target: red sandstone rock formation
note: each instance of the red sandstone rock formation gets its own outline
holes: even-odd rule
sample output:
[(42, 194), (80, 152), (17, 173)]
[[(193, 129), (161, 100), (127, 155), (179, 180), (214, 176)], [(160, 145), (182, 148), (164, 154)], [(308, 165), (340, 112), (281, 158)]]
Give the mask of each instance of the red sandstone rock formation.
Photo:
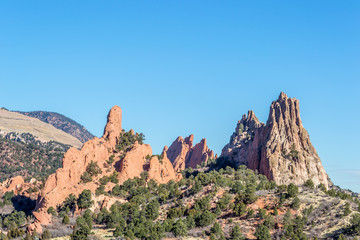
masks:
[(194, 146), (188, 154), (187, 159), (186, 157), (185, 164), (186, 168), (189, 167), (195, 168), (197, 165), (201, 165), (202, 162), (206, 163), (209, 158), (214, 158), (214, 154), (212, 150), (209, 149), (206, 143), (206, 139), (204, 138), (199, 143)]
[(171, 161), (176, 172), (180, 172), (179, 171), (189, 167), (195, 168), (197, 165), (201, 165), (202, 161), (206, 163), (209, 158), (213, 158), (214, 154), (212, 150), (210, 150), (206, 144), (206, 139), (202, 139), (201, 142), (193, 146), (193, 141), (194, 137), (195, 136), (191, 135), (184, 139), (182, 137), (178, 137), (167, 150), (166, 146), (166, 152), (169, 159)]
[(239, 165), (243, 164), (254, 170), (258, 170), (262, 174), (266, 175), (268, 179), (273, 180), (278, 184), (290, 184), (288, 183), (303, 184), (307, 179), (312, 179), (315, 184), (323, 183), (327, 188), (330, 184), (328, 177), (314, 148), (307, 132), (303, 127), (300, 117), (299, 101), (294, 98), (288, 98), (285, 93), (281, 93), (277, 101), (272, 102), (269, 117), (266, 124), (260, 123), (253, 112), (249, 111), (247, 116), (243, 115), (242, 119), (238, 123), (229, 143), (223, 148), (221, 156)]
[(161, 155), (162, 158), (160, 160), (157, 156), (153, 156), (150, 160), (149, 171), (148, 170), (149, 177), (150, 179), (154, 179), (160, 183), (167, 183), (168, 181), (181, 178), (181, 174), (176, 174), (172, 164), (167, 156), (165, 149), (166, 149), (165, 147)]
[(146, 168), (147, 162), (146, 157), (148, 156), (152, 156), (152, 150), (150, 146), (151, 145), (143, 144), (141, 145), (137, 143), (135, 143), (132, 149), (128, 152), (124, 158), (120, 163), (119, 175), (120, 183), (124, 182), (125, 181), (130, 178), (139, 177), (141, 173), (148, 169)]
[(26, 191), (30, 188), (32, 188), (39, 187), (40, 183), (35, 180), (37, 179), (32, 178), (29, 182), (25, 182), (22, 176), (18, 176), (8, 179), (0, 184), (0, 196), (3, 196), (6, 192), (10, 192), (13, 191), (15, 195), (19, 194), (30, 197), (35, 198), (37, 193), (32, 193), (30, 194)]
[(25, 182), (22, 176), (17, 176), (2, 182), (4, 183), (0, 183), (0, 196), (7, 192), (15, 191), (13, 192), (16, 194), (18, 190), (22, 189)]
[(103, 137), (104, 139), (108, 139), (111, 145), (111, 146), (115, 146), (116, 143), (120, 135), (122, 129), (121, 125), (122, 117), (122, 111), (120, 107), (116, 106), (114, 106), (110, 111), (107, 118), (109, 120), (108, 121), (105, 127)]
[[(146, 156), (152, 156), (152, 150), (149, 145), (136, 143), (126, 152), (116, 150), (116, 145), (119, 140), (120, 134), (122, 132), (121, 125), (122, 112), (120, 107), (116, 106), (110, 110), (106, 127), (102, 138), (95, 138), (86, 142), (80, 150), (72, 148), (64, 155), (63, 162), (63, 167), (57, 170), (55, 174), (50, 175), (37, 201), (37, 211), (35, 223), (30, 226), (29, 231), (36, 229), (41, 233), (40, 225), (46, 225), (50, 223), (51, 219), (48, 215), (46, 210), (50, 207), (55, 207), (62, 203), (70, 193), (78, 195), (85, 189), (89, 189), (94, 193), (99, 185), (98, 181), (102, 176), (109, 175), (115, 170), (119, 172), (119, 180), (120, 184), (130, 178), (139, 177), (143, 171), (149, 171), (149, 179), (154, 179), (162, 183), (164, 183), (172, 179), (178, 179), (168, 159), (163, 159), (162, 163), (155, 157), (148, 161)], [(81, 183), (81, 175), (85, 172), (88, 164), (92, 162), (97, 163), (103, 173), (94, 178), (92, 182), (86, 183)], [(113, 155), (116, 160), (110, 167), (106, 162)]]
[(175, 140), (169, 148), (165, 147), (167, 149), (166, 152), (168, 157), (172, 163), (175, 170), (176, 171), (182, 170), (186, 168), (185, 163), (186, 156), (193, 146), (193, 140), (194, 136), (190, 134), (190, 136), (184, 139), (180, 136)]

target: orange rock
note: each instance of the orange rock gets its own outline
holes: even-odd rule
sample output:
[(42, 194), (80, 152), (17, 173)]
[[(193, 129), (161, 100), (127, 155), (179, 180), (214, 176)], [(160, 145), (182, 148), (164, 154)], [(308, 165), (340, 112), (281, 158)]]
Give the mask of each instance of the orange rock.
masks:
[(109, 140), (111, 145), (114, 146), (115, 146), (116, 142), (118, 139), (120, 135), (122, 128), (121, 129), (122, 112), (121, 108), (118, 106), (114, 106), (110, 111), (108, 115), (108, 121), (106, 126), (104, 130), (103, 138)]
[(207, 162), (208, 159), (214, 157), (214, 153), (207, 147), (206, 143), (206, 139), (202, 139), (200, 143), (196, 144), (193, 148), (193, 141), (194, 137), (195, 136), (191, 135), (184, 139), (182, 137), (178, 137), (167, 150), (166, 146), (166, 152), (169, 159), (171, 161), (176, 172), (180, 172), (179, 171), (189, 167), (195, 168), (197, 165), (201, 165), (202, 162)]
[(205, 164), (209, 158), (214, 158), (214, 154), (212, 150), (209, 149), (206, 143), (206, 139), (204, 138), (199, 143), (194, 146), (188, 154), (187, 159), (186, 157), (185, 164), (186, 168), (189, 167), (196, 168), (197, 165), (201, 165), (204, 161)]
[[(116, 145), (122, 132), (121, 123), (122, 112), (120, 107), (116, 106), (109, 111), (108, 120), (105, 128), (103, 138), (96, 137), (86, 142), (80, 150), (73, 148), (69, 149), (64, 156), (63, 161), (63, 167), (57, 170), (55, 174), (50, 175), (38, 199), (36, 209), (38, 213), (34, 214), (36, 221), (30, 227), (40, 232), (38, 226), (41, 224), (46, 225), (50, 223), (46, 212), (49, 207), (55, 207), (61, 204), (69, 194), (79, 195), (83, 190), (88, 189), (94, 193), (98, 186), (97, 182), (102, 177), (111, 174), (114, 169), (113, 166), (109, 166), (106, 161), (114, 154), (115, 161), (113, 164), (119, 173), (120, 184), (130, 178), (139, 177), (143, 171), (149, 171), (152, 178), (163, 183), (172, 179), (178, 179), (170, 162), (165, 160), (162, 165), (155, 162), (151, 163), (145, 158), (152, 155), (152, 148), (147, 144), (140, 144), (136, 142), (129, 151), (125, 153), (116, 151)], [(81, 175), (85, 172), (88, 164), (92, 162), (97, 163), (102, 172), (97, 177), (93, 177), (93, 181), (88, 183), (81, 183)]]
[(14, 191), (14, 193), (18, 192), (16, 191), (22, 189), (25, 182), (22, 176), (17, 176), (7, 180), (0, 184), (0, 193), (2, 193)]
[(190, 135), (190, 136), (184, 139), (180, 136), (178, 137), (166, 151), (167, 155), (172, 163), (175, 170), (178, 171), (183, 170), (187, 167), (185, 165), (186, 157), (193, 145), (193, 143), (194, 135)]
[(124, 159), (120, 161), (119, 178), (121, 184), (123, 182), (130, 178), (139, 177), (141, 173), (147, 170), (147, 162), (146, 157), (152, 155), (152, 150), (149, 144), (143, 144), (141, 145), (136, 142), (130, 151), (126, 153)]
[(166, 152), (164, 147), (164, 149), (162, 154), (162, 158), (160, 161), (157, 156), (153, 156), (150, 161), (150, 166), (148, 172), (149, 179), (153, 179), (160, 183), (166, 183), (171, 180), (179, 179), (170, 161), (167, 156)]

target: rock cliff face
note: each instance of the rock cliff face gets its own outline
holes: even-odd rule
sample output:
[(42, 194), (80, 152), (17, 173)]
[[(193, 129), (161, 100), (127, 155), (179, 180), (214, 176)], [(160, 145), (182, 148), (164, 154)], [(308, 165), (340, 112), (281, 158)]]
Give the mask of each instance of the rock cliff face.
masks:
[(193, 146), (193, 141), (194, 137), (195, 136), (191, 135), (184, 139), (182, 137), (178, 137), (172, 144), (169, 148), (165, 148), (167, 156), (173, 165), (176, 172), (180, 172), (179, 171), (189, 167), (195, 168), (197, 165), (201, 165), (202, 161), (206, 163), (209, 158), (213, 158), (214, 154), (212, 150), (210, 150), (206, 144), (206, 139), (202, 139), (201, 142)]
[[(176, 174), (169, 160), (165, 156), (161, 164), (157, 157), (153, 157), (149, 161), (147, 156), (152, 156), (152, 148), (147, 144), (140, 144), (136, 141), (127, 152), (116, 150), (116, 145), (119, 140), (120, 134), (122, 132), (121, 123), (122, 112), (120, 107), (116, 106), (110, 110), (106, 127), (102, 138), (94, 138), (86, 142), (80, 150), (73, 148), (69, 149), (64, 156), (63, 161), (63, 167), (57, 170), (55, 174), (50, 175), (46, 182), (37, 202), (37, 208), (36, 222), (30, 226), (30, 230), (36, 229), (41, 233), (41, 224), (46, 225), (50, 223), (50, 219), (46, 211), (50, 206), (55, 207), (63, 202), (70, 193), (77, 195), (86, 189), (92, 190), (93, 194), (99, 185), (98, 180), (102, 177), (111, 174), (114, 170), (119, 172), (118, 177), (120, 184), (130, 178), (139, 177), (143, 171), (149, 171), (149, 179), (154, 179), (162, 183), (164, 183), (172, 179), (176, 180)], [(81, 183), (81, 176), (85, 171), (90, 162), (96, 163), (100, 168), (102, 173), (92, 179), (93, 181), (86, 183)], [(113, 163), (109, 165), (107, 161), (111, 157), (115, 159)], [(114, 186), (108, 183), (106, 190), (110, 189)]]
[(271, 104), (269, 116), (266, 124), (260, 123), (253, 112), (249, 111), (247, 116), (243, 115), (242, 119), (238, 123), (229, 143), (223, 148), (221, 156), (239, 165), (243, 164), (251, 169), (260, 171), (259, 173), (266, 175), (268, 179), (273, 180), (278, 184), (287, 184), (291, 183), (298, 184), (303, 184), (306, 180), (311, 179), (316, 184), (322, 183), (327, 187), (331, 184), (313, 145), (311, 143), (308, 133), (303, 127), (300, 117), (299, 101), (294, 98), (288, 98), (285, 93), (281, 93), (278, 99)]

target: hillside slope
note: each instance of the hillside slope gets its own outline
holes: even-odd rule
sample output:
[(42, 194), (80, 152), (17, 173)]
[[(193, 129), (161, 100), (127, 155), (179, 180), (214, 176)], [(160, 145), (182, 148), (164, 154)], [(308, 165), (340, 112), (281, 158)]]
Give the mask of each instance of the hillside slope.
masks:
[(95, 137), (94, 136), (94, 135), (89, 132), (85, 127), (73, 120), (61, 114), (53, 112), (41, 111), (32, 111), (30, 112), (20, 112), (21, 114), (32, 117), (36, 118), (46, 123), (50, 124), (56, 128), (61, 130), (73, 136), (79, 140), (83, 143)]
[[(235, 169), (228, 167), (216, 170), (220, 162), (214, 162), (204, 167), (196, 169), (186, 169), (183, 173), (183, 177), (179, 182), (170, 181), (165, 184), (158, 184), (144, 175), (127, 180), (122, 184), (113, 182), (116, 178), (92, 182), (99, 187), (93, 195), (89, 190), (84, 190), (78, 195), (69, 194), (65, 200), (59, 203), (57, 208), (48, 208), (47, 212), (51, 214), (47, 217), (51, 223), (44, 229), (49, 236), (69, 239), (69, 233), (75, 235), (77, 239), (170, 239), (267, 239), (284, 239), (288, 240), (299, 239), (353, 239), (360, 234), (360, 211), (359, 199), (356, 194), (336, 188), (327, 191), (323, 185), (316, 186), (310, 181), (301, 186), (289, 185), (277, 185), (272, 181), (268, 181), (266, 177), (247, 168), (243, 165)], [(4, 232), (10, 228), (7, 222), (0, 230)], [(32, 225), (30, 217), (27, 221), (24, 215), (23, 222)], [(39, 216), (39, 211), (34, 211), (34, 216)], [(18, 227), (23, 229), (26, 224)], [(2, 201), (6, 202), (6, 195)]]
[(45, 142), (51, 141), (55, 141), (64, 144), (70, 145), (78, 148), (82, 146), (82, 143), (78, 139), (63, 131), (58, 129), (51, 125), (43, 122), (38, 119), (21, 114), (16, 112), (12, 112), (4, 109), (0, 109), (0, 133), (4, 135), (5, 133), (15, 132), (20, 134), (25, 133), (29, 133), (35, 137), (40, 141)]
[(42, 142), (38, 140), (32, 135), (28, 133), (23, 133), (21, 134), (12, 132), (5, 135), (0, 135), (0, 182), (15, 176), (21, 176), (27, 178), (33, 177), (38, 178), (45, 178), (49, 175), (55, 172), (55, 170), (62, 166), (62, 160), (64, 153), (72, 146), (52, 141), (46, 142)]

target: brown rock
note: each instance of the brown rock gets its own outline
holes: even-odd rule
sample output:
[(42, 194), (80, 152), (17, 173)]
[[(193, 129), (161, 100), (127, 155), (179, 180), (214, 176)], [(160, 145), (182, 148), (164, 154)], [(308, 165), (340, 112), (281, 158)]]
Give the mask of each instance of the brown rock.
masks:
[(327, 187), (330, 183), (328, 177), (314, 148), (307, 132), (303, 127), (300, 117), (299, 101), (294, 98), (288, 98), (286, 94), (281, 93), (278, 99), (271, 104), (269, 117), (266, 125), (260, 122), (252, 111), (249, 111), (247, 117), (245, 114), (238, 123), (229, 143), (223, 148), (221, 156), (233, 162), (238, 165), (243, 164), (254, 170), (258, 170), (262, 174), (266, 175), (268, 179), (273, 180), (278, 184), (290, 184), (288, 183), (303, 184), (307, 179), (312, 179), (316, 185), (322, 183)]
[(201, 165), (202, 162), (207, 162), (208, 159), (214, 157), (214, 153), (207, 147), (206, 143), (206, 139), (202, 139), (200, 143), (196, 144), (193, 148), (193, 140), (195, 136), (191, 135), (184, 139), (182, 137), (178, 137), (167, 150), (165, 150), (170, 161), (171, 161), (176, 172), (180, 172), (179, 171), (189, 167), (195, 168), (197, 165)]

